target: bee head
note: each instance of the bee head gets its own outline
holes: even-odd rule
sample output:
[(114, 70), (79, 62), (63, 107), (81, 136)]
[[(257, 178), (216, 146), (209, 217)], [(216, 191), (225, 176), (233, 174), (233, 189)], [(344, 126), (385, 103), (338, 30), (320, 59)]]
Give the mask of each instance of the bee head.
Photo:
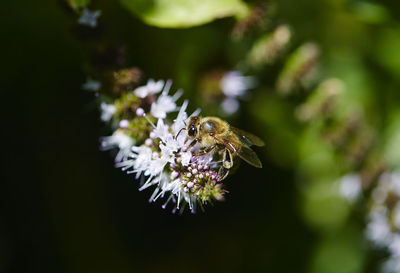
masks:
[(197, 135), (198, 131), (198, 129), (200, 118), (199, 116), (195, 116), (191, 117), (187, 125), (187, 132), (190, 138), (191, 137), (195, 137)]

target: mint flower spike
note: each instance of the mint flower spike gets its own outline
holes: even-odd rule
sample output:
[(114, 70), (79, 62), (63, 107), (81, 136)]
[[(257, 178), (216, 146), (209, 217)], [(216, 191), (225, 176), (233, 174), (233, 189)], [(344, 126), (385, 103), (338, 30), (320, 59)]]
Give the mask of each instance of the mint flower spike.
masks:
[[(223, 201), (225, 192), (222, 186), (221, 179), (217, 173), (221, 163), (220, 158), (216, 155), (206, 154), (201, 156), (196, 156), (192, 153), (200, 148), (195, 146), (188, 151), (189, 140), (184, 129), (190, 116), (199, 114), (199, 108), (189, 116), (186, 111), (188, 104), (187, 99), (179, 107), (176, 102), (184, 91), (180, 90), (173, 95), (168, 95), (173, 81), (158, 81), (150, 80), (146, 85), (136, 88), (130, 95), (136, 96), (137, 100), (130, 99), (129, 109), (134, 109), (132, 118), (120, 120), (112, 109), (111, 105), (102, 104), (102, 115), (108, 116), (103, 121), (112, 120), (121, 126), (110, 136), (101, 138), (101, 145), (103, 150), (115, 148), (120, 149), (115, 159), (116, 167), (120, 168), (128, 174), (134, 174), (136, 179), (141, 179), (140, 192), (151, 187), (155, 187), (148, 202), (155, 202), (159, 199), (165, 198), (162, 208), (166, 208), (170, 203), (174, 204), (172, 211), (181, 213), (188, 207), (193, 214), (199, 207), (203, 210), (203, 205), (215, 201)], [(175, 119), (171, 122), (167, 115), (173, 112), (178, 112)], [(135, 136), (142, 135), (140, 139)]]
[(400, 170), (391, 172), (387, 172), (381, 175), (376, 186), (375, 187), (372, 192), (371, 205), (370, 207), (367, 221), (366, 236), (376, 247), (387, 250), (389, 254), (389, 258), (382, 264), (382, 272), (400, 272)]

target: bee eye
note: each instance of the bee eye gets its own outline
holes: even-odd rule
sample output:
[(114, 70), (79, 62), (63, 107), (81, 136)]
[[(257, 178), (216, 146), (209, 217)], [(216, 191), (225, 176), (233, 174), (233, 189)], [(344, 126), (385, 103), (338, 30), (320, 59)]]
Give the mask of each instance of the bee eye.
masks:
[(195, 127), (193, 126), (189, 128), (188, 132), (189, 136), (195, 136), (197, 131)]

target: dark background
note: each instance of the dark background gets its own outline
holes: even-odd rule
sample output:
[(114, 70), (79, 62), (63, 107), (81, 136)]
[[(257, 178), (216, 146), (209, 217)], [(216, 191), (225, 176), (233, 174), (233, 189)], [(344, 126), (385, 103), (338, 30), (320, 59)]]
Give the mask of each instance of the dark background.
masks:
[[(318, 235), (306, 226), (300, 216), (293, 171), (276, 165), (260, 152), (264, 167), (260, 170), (244, 164), (227, 183), (229, 193), (226, 201), (206, 208), (206, 213), (175, 215), (161, 208), (161, 203), (151, 204), (147, 202), (151, 191), (139, 192), (136, 180), (113, 167), (113, 160), (109, 153), (99, 151), (99, 138), (112, 132), (100, 121), (93, 94), (80, 89), (88, 74), (87, 64), (96, 62), (100, 65), (113, 67), (113, 63), (92, 54), (93, 48), (104, 50), (108, 46), (124, 45), (127, 50), (125, 64), (141, 67), (146, 77), (175, 79), (175, 86), (187, 89), (190, 97), (192, 85), (191, 81), (198, 71), (189, 69), (193, 62), (199, 71), (214, 63), (224, 65), (228, 62), (223, 49), (228, 36), (219, 35), (233, 26), (233, 19), (224, 19), (204, 26), (180, 30), (163, 30), (145, 25), (119, 6), (117, 2), (98, 1), (95, 7), (102, 10), (99, 28), (92, 30), (76, 25), (77, 16), (60, 1), (8, 1), (1, 4), (0, 14), (1, 56), (0, 82), (2, 122), (2, 182), (1, 199), (3, 210), (0, 228), (0, 272), (184, 272), (309, 272), (310, 260)], [(245, 113), (236, 122), (236, 126), (255, 131), (262, 137), (267, 137)], [(310, 28), (310, 21), (296, 16), (296, 8), (283, 10), (300, 29)], [(311, 31), (304, 35), (323, 41), (322, 31)], [(305, 5), (313, 7), (313, 1), (304, 1)], [(197, 48), (204, 48), (201, 55), (196, 54)], [(309, 13), (319, 17), (312, 8)]]
[[(0, 19), (2, 61), (1, 82), (1, 98), (3, 147), (1, 154), (3, 161), (1, 200), (4, 206), (0, 232), (0, 272), (262, 272), (303, 272), (307, 266), (307, 259), (313, 240), (312, 234), (303, 226), (296, 213), (296, 202), (291, 174), (279, 169), (263, 159), (265, 167), (261, 170), (243, 165), (227, 186), (229, 195), (226, 201), (207, 208), (205, 213), (194, 215), (174, 215), (161, 209), (161, 204), (151, 204), (147, 202), (150, 192), (139, 192), (137, 182), (114, 167), (109, 153), (99, 151), (99, 137), (110, 132), (99, 120), (93, 95), (80, 88), (87, 78), (82, 64), (87, 60), (88, 43), (96, 43), (96, 31), (89, 31), (89, 42), (79, 42), (76, 36), (86, 33), (75, 24), (76, 16), (67, 11), (60, 2), (46, 1), (10, 1), (2, 4)], [(174, 78), (174, 71), (167, 69), (175, 60), (168, 42), (177, 39), (190, 44), (191, 38), (204, 32), (202, 27), (189, 30), (171, 30), (166, 34), (159, 30), (142, 24), (117, 5), (102, 3), (107, 9), (103, 10), (102, 19), (118, 15), (115, 25), (99, 25), (104, 38), (116, 43), (122, 41), (129, 44), (131, 63), (140, 67), (153, 77)], [(217, 27), (224, 28), (227, 22), (218, 22)], [(146, 62), (147, 57), (155, 60), (151, 64)], [(129, 21), (129, 27), (122, 26)]]

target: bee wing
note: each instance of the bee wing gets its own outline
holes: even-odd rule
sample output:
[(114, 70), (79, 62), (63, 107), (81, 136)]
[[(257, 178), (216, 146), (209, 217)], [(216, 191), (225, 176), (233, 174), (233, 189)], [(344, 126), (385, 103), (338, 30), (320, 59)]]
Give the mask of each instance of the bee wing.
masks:
[(238, 152), (237, 150), (237, 155), (242, 159), (251, 165), (258, 168), (262, 168), (262, 164), (257, 155), (253, 150), (246, 146), (242, 146), (240, 150)]
[(231, 131), (238, 137), (241, 142), (248, 146), (254, 145), (257, 146), (264, 146), (265, 144), (263, 140), (262, 140), (258, 137), (250, 133), (237, 128), (232, 126), (230, 126)]
[(236, 145), (237, 147), (231, 142), (227, 143), (226, 147), (232, 152), (251, 165), (258, 168), (262, 168), (262, 164), (257, 155), (252, 149), (247, 146), (243, 145), (240, 146)]

